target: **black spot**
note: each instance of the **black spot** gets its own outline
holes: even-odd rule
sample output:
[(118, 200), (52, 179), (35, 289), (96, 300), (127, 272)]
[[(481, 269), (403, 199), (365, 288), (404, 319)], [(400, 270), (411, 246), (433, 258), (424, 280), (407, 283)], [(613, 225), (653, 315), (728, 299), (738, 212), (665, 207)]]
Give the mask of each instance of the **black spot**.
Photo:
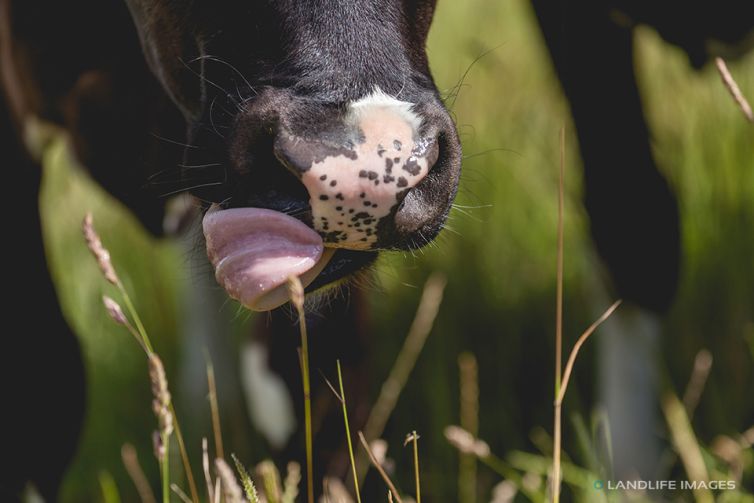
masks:
[(342, 226), (343, 224), (343, 222), (342, 221), (338, 221), (337, 224), (337, 225)]
[(336, 180), (332, 180), (330, 183), (331, 188), (332, 187), (335, 187), (337, 185), (337, 181)]
[(421, 168), (418, 163), (415, 157), (412, 157), (403, 165), (402, 169), (408, 172), (412, 175), (415, 176), (419, 174), (421, 170)]
[(386, 158), (385, 162), (386, 166), (385, 169), (388, 174), (392, 172), (393, 162), (391, 159), (387, 158)]
[(395, 157), (393, 160), (394, 163), (397, 164), (400, 162), (400, 157)]
[(358, 212), (354, 217), (354, 219), (365, 219), (370, 217), (370, 214), (366, 212)]
[(368, 175), (367, 171), (365, 170), (360, 170), (359, 175), (360, 178), (366, 178)]
[(398, 179), (397, 186), (400, 187), (406, 187), (408, 184), (407, 180), (402, 176), (401, 175)]
[(363, 193), (360, 193), (359, 197), (362, 198), (364, 198), (366, 196), (365, 192), (361, 192)]
[(323, 201), (329, 200), (329, 197), (326, 195), (321, 195), (320, 194), (319, 199)]
[(335, 230), (325, 233), (319, 233), (321, 234), (325, 242), (331, 242), (344, 241), (347, 237), (343, 231), (339, 230)]
[(378, 206), (378, 205), (373, 203), (372, 206), (373, 208), (377, 208)]
[(378, 180), (374, 180), (374, 185), (377, 186), (379, 185), (380, 181)]
[(353, 212), (356, 211), (352, 208), (350, 209), (349, 210), (349, 214), (355, 213)]
[(344, 208), (341, 206), (336, 206), (336, 211), (340, 211)]
[(368, 178), (369, 180), (373, 180), (377, 178), (379, 174), (373, 171), (369, 171), (368, 174)]
[(378, 144), (378, 148), (377, 150), (378, 156), (382, 157), (382, 156), (386, 150), (385, 149), (381, 144)]
[(369, 207), (371, 206), (371, 202), (367, 200), (367, 201), (364, 202), (364, 206)]
[(395, 177), (394, 177), (390, 175), (384, 175), (383, 178), (383, 182), (387, 184), (392, 182), (395, 181)]
[(341, 194), (343, 193), (337, 193), (335, 197), (337, 199), (341, 201), (345, 200), (344, 199), (343, 195)]
[(394, 140), (393, 144), (396, 150), (400, 151), (402, 147), (402, 143), (398, 140)]
[(327, 175), (325, 174), (324, 174), (319, 177), (319, 178), (322, 182), (323, 181), (327, 179)]
[(369, 218), (365, 219), (363, 223), (366, 225), (367, 225), (371, 224), (374, 220), (372, 218)]
[(367, 238), (365, 237), (360, 239), (362, 240), (360, 241), (367, 241)]

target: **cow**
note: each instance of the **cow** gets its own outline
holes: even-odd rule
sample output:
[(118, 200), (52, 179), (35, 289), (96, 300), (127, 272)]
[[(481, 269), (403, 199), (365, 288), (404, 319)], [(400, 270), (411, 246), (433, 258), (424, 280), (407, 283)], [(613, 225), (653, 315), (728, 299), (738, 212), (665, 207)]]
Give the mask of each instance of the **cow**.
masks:
[[(35, 293), (35, 303), (16, 299), (5, 322), (34, 336), (12, 338), (9, 352), (20, 366), (2, 382), (13, 382), (4, 432), (13, 432), (6, 453), (13, 466), (2, 474), (2, 494), (14, 495), (31, 479), (46, 498), (52, 500), (79, 433), (85, 388), (79, 348), (59, 309), (46, 269), (36, 201), (40, 175), (36, 160), (25, 141), (30, 116), (59, 124), (69, 132), (77, 154), (98, 182), (131, 208), (149, 230), (160, 234), (164, 210), (159, 193), (187, 190), (204, 204), (203, 230), (216, 277), (228, 294), (250, 309), (269, 310), (286, 303), (285, 277), (298, 274), (313, 294), (334, 288), (369, 266), (383, 250), (411, 250), (428, 244), (442, 229), (458, 185), (462, 153), (456, 130), (431, 76), (424, 47), (435, 6), (434, 0), (197, 0), (128, 0), (124, 3), (95, 0), (0, 0), (0, 60), (4, 101), (0, 110), (0, 136), (4, 162), (13, 169), (8, 232), (20, 244), (11, 247), (11, 281)], [(672, 302), (677, 285), (680, 254), (677, 204), (652, 158), (633, 73), (630, 20), (663, 25), (670, 40), (690, 47), (695, 62), (707, 38), (741, 39), (751, 24), (721, 8), (693, 9), (688, 38), (672, 16), (676, 10), (647, 2), (535, 2), (534, 7), (573, 111), (585, 166), (586, 204), (597, 249), (611, 271), (618, 294), (652, 313), (663, 314)], [(44, 421), (47, 407), (57, 409), (55, 422)], [(595, 46), (607, 54), (594, 65)], [(55, 398), (65, 398), (64, 407), (53, 406)], [(336, 305), (334, 318), (347, 317)], [(55, 369), (54, 379), (40, 370)]]
[[(44, 497), (53, 500), (64, 469), (76, 445), (85, 394), (81, 359), (76, 340), (63, 319), (46, 271), (36, 203), (40, 170), (26, 144), (29, 117), (37, 117), (67, 129), (78, 156), (99, 183), (130, 207), (151, 231), (159, 234), (163, 211), (160, 199), (143, 192), (148, 168), (182, 167), (153, 175), (161, 193), (187, 190), (205, 204), (204, 233), (218, 280), (232, 296), (251, 309), (270, 310), (286, 302), (284, 283), (289, 275), (299, 275), (310, 291), (327, 289), (370, 265), (381, 250), (411, 250), (429, 243), (443, 227), (459, 182), (461, 151), (456, 130), (431, 77), (424, 47), (435, 3), (429, 1), (343, 2), (330, 0), (265, 2), (130, 0), (124, 3), (81, 0), (70, 2), (2, 0), (2, 58), (4, 95), (3, 150), (21, 174), (10, 206), (19, 208), (13, 235), (32, 235), (13, 262), (26, 264), (13, 278), (38, 295), (32, 310), (49, 313), (42, 319), (31, 314), (32, 305), (15, 305), (8, 324), (31, 328), (37, 336), (14, 341), (11, 349), (25, 373), (10, 402), (16, 404), (3, 431), (14, 431), (8, 453), (15, 461), (10, 473), (3, 473), (2, 493), (16, 494), (31, 479)], [(160, 137), (186, 145), (178, 157)], [(44, 420), (47, 408), (58, 410), (54, 422)], [(41, 368), (55, 369), (54, 382)]]

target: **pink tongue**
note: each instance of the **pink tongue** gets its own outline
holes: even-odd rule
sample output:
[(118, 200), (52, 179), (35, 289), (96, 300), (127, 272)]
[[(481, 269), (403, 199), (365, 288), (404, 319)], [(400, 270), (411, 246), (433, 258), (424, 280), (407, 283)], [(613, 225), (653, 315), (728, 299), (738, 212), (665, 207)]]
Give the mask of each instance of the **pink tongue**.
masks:
[(300, 276), (305, 287), (315, 279), (333, 253), (324, 251), (322, 239), (316, 232), (297, 219), (276, 211), (256, 208), (238, 208), (225, 210), (210, 209), (204, 217), (203, 226), (208, 256), (215, 269), (216, 280), (225, 288), (229, 295), (250, 309), (258, 311), (266, 311), (284, 304), (288, 299), (287, 278), (292, 275)]

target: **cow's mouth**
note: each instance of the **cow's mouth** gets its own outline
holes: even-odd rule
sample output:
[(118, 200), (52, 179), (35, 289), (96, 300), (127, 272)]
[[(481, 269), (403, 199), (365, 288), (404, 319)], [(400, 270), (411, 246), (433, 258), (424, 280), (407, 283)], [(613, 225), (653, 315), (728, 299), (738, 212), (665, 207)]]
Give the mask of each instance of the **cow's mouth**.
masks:
[(358, 252), (326, 248), (319, 234), (298, 219), (277, 211), (259, 208), (237, 208), (222, 210), (217, 206), (213, 206), (204, 217), (203, 226), (208, 256), (215, 269), (216, 279), (232, 297), (251, 310), (266, 311), (278, 307), (288, 301), (287, 279), (292, 275), (299, 276), (308, 293), (321, 288), (350, 274), (374, 260), (376, 253)]

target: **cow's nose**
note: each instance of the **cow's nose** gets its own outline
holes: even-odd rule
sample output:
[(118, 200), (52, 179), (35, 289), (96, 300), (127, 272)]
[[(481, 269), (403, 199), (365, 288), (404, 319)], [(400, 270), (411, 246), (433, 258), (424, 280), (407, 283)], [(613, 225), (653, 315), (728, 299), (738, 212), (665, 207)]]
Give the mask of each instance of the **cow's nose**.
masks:
[(428, 174), (437, 160), (439, 150), (436, 129), (425, 125), (409, 104), (378, 95), (351, 105), (336, 127), (327, 127), (312, 134), (295, 134), (284, 127), (279, 131), (275, 147), (277, 157), (300, 177), (309, 194), (313, 227), (323, 236), (326, 246), (362, 250), (380, 248), (409, 247), (412, 243), (401, 243), (412, 233), (421, 228), (435, 214), (421, 204), (403, 204), (411, 202), (410, 193)]

